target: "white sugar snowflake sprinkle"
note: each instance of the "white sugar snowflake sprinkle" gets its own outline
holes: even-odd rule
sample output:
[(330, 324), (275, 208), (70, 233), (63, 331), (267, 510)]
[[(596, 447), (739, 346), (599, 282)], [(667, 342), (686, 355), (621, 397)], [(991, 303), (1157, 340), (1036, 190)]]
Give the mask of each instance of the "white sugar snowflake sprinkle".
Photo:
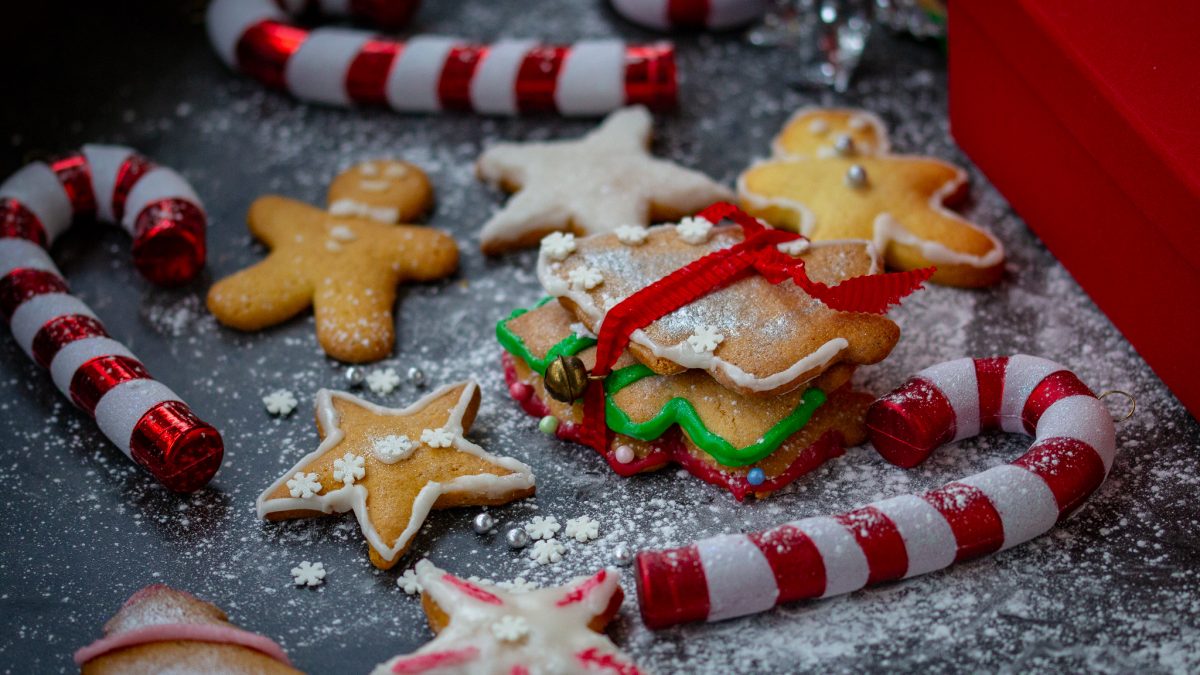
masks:
[(530, 552), (530, 558), (541, 565), (545, 565), (560, 562), (565, 551), (564, 545), (556, 539), (548, 539), (535, 542)]
[(294, 395), (288, 390), (281, 389), (270, 393), (262, 398), (263, 403), (269, 413), (279, 416), (288, 416), (297, 406), (298, 402)]
[(778, 250), (790, 256), (798, 256), (808, 251), (811, 247), (811, 242), (807, 239), (802, 237), (794, 240), (782, 243), (777, 245)]
[(390, 393), (396, 389), (399, 385), (401, 380), (397, 372), (392, 367), (379, 370), (375, 370), (369, 373), (366, 378), (366, 382), (369, 389), (373, 392), (379, 395), (385, 395)]
[(356, 480), (363, 478), (365, 474), (365, 458), (355, 454), (347, 452), (343, 457), (335, 460), (333, 464), (334, 468), (333, 475), (335, 480), (342, 481), (344, 485), (349, 486), (354, 484)]
[(375, 440), (371, 450), (379, 460), (390, 464), (405, 459), (411, 455), (416, 446), (406, 435), (396, 435), (392, 434)]
[(696, 217), (686, 217), (677, 224), (676, 228), (678, 236), (686, 243), (694, 245), (698, 245), (707, 242), (713, 227), (712, 223), (704, 218)]
[(555, 516), (541, 517), (543, 516), (534, 516), (529, 523), (525, 524), (524, 529), (532, 539), (552, 539), (560, 529), (560, 525)]
[(576, 250), (575, 234), (570, 233), (555, 232), (548, 235), (541, 240), (541, 250), (549, 259), (557, 261), (561, 261), (565, 259)]
[(420, 593), (424, 590), (422, 586), (419, 582), (414, 569), (408, 569), (397, 580), (397, 586), (404, 592), (409, 595), (414, 595)]
[(571, 288), (578, 291), (581, 290), (590, 291), (603, 283), (603, 276), (598, 270), (585, 266), (581, 266), (570, 270), (568, 273), (568, 280)]
[(496, 620), (491, 626), (491, 631), (496, 638), (503, 642), (518, 642), (524, 639), (530, 633), (530, 627), (527, 620), (524, 617), (512, 615), (505, 615)]
[(510, 581), (503, 581), (496, 583), (497, 587), (507, 590), (513, 593), (526, 593), (539, 588), (537, 584), (529, 581), (524, 577), (519, 576)]
[(453, 442), (453, 434), (444, 428), (436, 429), (425, 429), (421, 432), (420, 441), (431, 448), (443, 448), (450, 447)]
[(319, 562), (311, 563), (307, 561), (302, 561), (298, 566), (291, 569), (291, 574), (295, 585), (312, 587), (322, 584), (326, 574), (323, 563)]
[(586, 542), (598, 538), (599, 534), (599, 522), (585, 515), (576, 518), (568, 519), (565, 525), (564, 536), (567, 538), (574, 538), (579, 542)]
[(312, 473), (296, 472), (293, 477), (286, 482), (291, 497), (307, 499), (320, 493), (322, 489), (318, 474)]
[(717, 333), (713, 327), (709, 326), (702, 326), (696, 329), (694, 334), (687, 338), (688, 345), (697, 353), (712, 353), (724, 339), (723, 335)]
[(649, 233), (646, 227), (635, 225), (622, 225), (615, 228), (614, 232), (618, 240), (623, 244), (631, 246), (639, 245), (645, 242)]

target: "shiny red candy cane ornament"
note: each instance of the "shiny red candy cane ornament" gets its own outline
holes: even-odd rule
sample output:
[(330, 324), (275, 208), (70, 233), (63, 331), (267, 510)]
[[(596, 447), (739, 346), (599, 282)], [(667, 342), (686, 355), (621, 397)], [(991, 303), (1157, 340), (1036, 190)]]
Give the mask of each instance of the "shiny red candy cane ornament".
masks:
[[(597, 340), (596, 362), (590, 374), (594, 379), (606, 376), (628, 344), (633, 332), (702, 297), (756, 272), (775, 285), (789, 279), (811, 296), (834, 310), (880, 314), (922, 286), (934, 272), (934, 268), (851, 278), (831, 287), (808, 278), (803, 259), (790, 257), (777, 249), (778, 245), (802, 238), (800, 234), (770, 228), (730, 203), (718, 202), (698, 213), (697, 217), (715, 224), (729, 217), (743, 229), (744, 240), (736, 245), (715, 251), (679, 269), (628, 297), (606, 313)], [(585, 394), (583, 442), (604, 454), (608, 446), (603, 387), (594, 383)]]
[(610, 0), (614, 10), (627, 19), (644, 27), (658, 30), (691, 29), (725, 30), (746, 24), (763, 16), (767, 6), (766, 0)]
[(9, 322), (15, 341), (36, 363), (49, 370), (58, 389), (96, 420), (106, 437), (173, 491), (194, 491), (207, 483), (220, 466), (224, 448), (218, 431), (198, 418), (171, 389), (151, 378), (145, 366), (123, 345), (111, 338), (93, 311), (73, 294), (46, 250), (77, 218), (118, 223), (132, 235), (134, 264), (143, 275), (157, 284), (177, 284), (191, 280), (204, 264), (206, 218), (196, 194), (183, 178), (124, 147), (87, 145), (82, 150), (48, 161), (28, 164), (0, 185), (0, 316)]
[(907, 468), (921, 462), (935, 447), (992, 429), (1033, 435), (1034, 443), (1020, 458), (920, 495), (904, 495), (880, 501), (841, 515), (807, 518), (758, 533), (720, 535), (679, 549), (640, 553), (637, 562), (638, 593), (643, 616), (648, 626), (658, 628), (689, 621), (715, 621), (758, 612), (789, 601), (848, 593), (869, 585), (915, 576), (1020, 544), (1045, 533), (1076, 510), (1098, 489), (1112, 465), (1116, 449), (1114, 424), (1107, 409), (1077, 377), (1062, 366), (1042, 358), (1018, 355), (983, 359), (961, 359), (936, 365), (919, 373), (869, 408), (867, 422), (873, 445), (887, 460)]
[[(569, 45), (543, 45), (531, 40), (506, 39), (490, 44), (476, 44), (445, 36), (417, 36), (402, 41), (359, 30), (340, 28), (307, 28), (296, 25), (290, 15), (312, 4), (303, 0), (214, 0), (208, 7), (207, 23), (210, 40), (223, 62), (273, 88), (284, 89), (303, 100), (333, 105), (386, 105), (400, 112), (428, 112), (460, 110), (499, 115), (542, 113), (585, 116), (600, 115), (626, 105), (641, 104), (656, 110), (672, 109), (676, 103), (676, 73), (673, 48), (670, 44), (628, 45), (616, 40), (585, 40)], [(349, 6), (372, 5), (374, 9), (360, 7), (359, 14), (377, 17), (389, 6), (398, 14), (411, 13), (414, 0), (362, 0)], [(331, 10), (345, 2), (315, 1)]]

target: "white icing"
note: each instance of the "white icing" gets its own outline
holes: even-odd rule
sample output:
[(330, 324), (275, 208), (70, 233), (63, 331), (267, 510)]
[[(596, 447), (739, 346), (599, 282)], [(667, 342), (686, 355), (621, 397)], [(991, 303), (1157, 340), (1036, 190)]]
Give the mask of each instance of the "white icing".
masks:
[(332, 253), (336, 253), (342, 251), (342, 245), (336, 241), (331, 239), (325, 242), (325, 246), (326, 250)]
[[(781, 128), (786, 129), (805, 117), (812, 116), (814, 122), (818, 120), (825, 121), (822, 116), (832, 113), (846, 113), (850, 115), (847, 126), (855, 131), (862, 131), (869, 127), (874, 130), (874, 136), (877, 140), (876, 145), (872, 146), (861, 142), (858, 145), (861, 152), (873, 154), (888, 154), (890, 150), (890, 141), (887, 127), (880, 117), (869, 111), (858, 109), (848, 109), (828, 108), (817, 106), (806, 106), (797, 110)], [(790, 159), (803, 158), (806, 156), (789, 152), (783, 145), (783, 133), (781, 132), (771, 141), (772, 156), (776, 159)], [(832, 154), (832, 148), (820, 148)], [(861, 122), (851, 122), (857, 119)]]
[(335, 460), (333, 464), (334, 468), (333, 474), (334, 480), (342, 481), (344, 485), (349, 486), (365, 476), (365, 458), (348, 452), (341, 458)]
[(404, 177), (409, 174), (409, 169), (406, 165), (397, 163), (389, 163), (384, 170), (384, 176), (393, 179)]
[(261, 399), (267, 411), (271, 414), (281, 416), (285, 416), (291, 413), (298, 405), (298, 401), (290, 391), (281, 389), (270, 393)]
[(540, 565), (554, 564), (561, 561), (562, 557), (565, 552), (565, 547), (557, 540), (552, 538), (535, 542), (531, 548), (529, 557)]
[(819, 118), (814, 118), (809, 124), (808, 130), (815, 135), (825, 135), (829, 130), (829, 126), (826, 120)]
[(333, 201), (328, 208), (330, 215), (339, 216), (361, 217), (386, 223), (393, 224), (399, 220), (399, 209), (394, 207), (377, 207), (349, 198), (344, 198)]
[(599, 127), (581, 139), (541, 142), (496, 144), (481, 155), (476, 168), (483, 181), (521, 186), (519, 192), (483, 225), (482, 242), (485, 249), (499, 249), (538, 231), (571, 229), (586, 234), (607, 232), (623, 224), (649, 225), (652, 203), (676, 212), (694, 212), (716, 201), (732, 199), (732, 192), (702, 174), (651, 156), (648, 151), (652, 119), (645, 107), (635, 106), (612, 112)]
[(446, 429), (442, 428), (436, 429), (426, 429), (422, 430), (420, 438), (421, 442), (426, 445), (433, 448), (445, 448), (449, 447), (453, 444), (454, 438), (452, 433)]
[(534, 516), (529, 523), (525, 524), (524, 528), (531, 538), (535, 540), (544, 539), (552, 539), (561, 527), (556, 517), (552, 516), (543, 517), (541, 516)]
[(777, 249), (786, 254), (795, 257), (799, 256), (808, 251), (811, 247), (811, 242), (807, 239), (802, 237), (794, 240), (782, 243), (777, 245)]
[(391, 181), (385, 180), (361, 180), (358, 184), (359, 189), (369, 192), (382, 192), (387, 190), (392, 185)]
[(322, 584), (326, 575), (326, 570), (321, 562), (310, 563), (309, 561), (302, 561), (298, 566), (291, 569), (291, 573), (295, 586), (302, 586), (313, 587)]
[(391, 464), (409, 457), (418, 446), (404, 434), (397, 435), (393, 434), (375, 440), (371, 450), (376, 458), (387, 464)]
[(383, 368), (385, 369), (375, 370), (367, 374), (365, 382), (370, 390), (374, 393), (380, 395), (385, 395), (394, 391), (399, 385), (401, 380), (399, 375), (393, 368)]
[(356, 235), (352, 228), (345, 225), (335, 225), (330, 228), (329, 233), (331, 237), (339, 241), (349, 242), (356, 240)]
[(309, 498), (321, 492), (322, 488), (318, 474), (310, 472), (296, 472), (291, 479), (287, 480), (286, 484), (292, 497), (301, 498)]
[(620, 242), (627, 245), (634, 246), (644, 243), (648, 234), (648, 230), (646, 227), (637, 225), (622, 225), (615, 228), (614, 232)]
[(565, 259), (576, 250), (575, 234), (570, 233), (554, 232), (541, 239), (541, 250), (548, 257), (553, 260), (560, 261)]
[(599, 538), (599, 522), (585, 515), (566, 520), (565, 528), (563, 532), (565, 538), (572, 538), (581, 543)]
[[(633, 665), (604, 634), (590, 629), (589, 623), (605, 614), (619, 588), (620, 574), (614, 569), (607, 569), (591, 577), (576, 578), (564, 586), (539, 589), (506, 589), (503, 584), (463, 581), (448, 574), (426, 560), (416, 565), (416, 578), (431, 601), (448, 616), (448, 622), (435, 638), (412, 654), (396, 657), (377, 667), (372, 675), (389, 675), (394, 672), (404, 672), (407, 660), (435, 653), (459, 653), (467, 649), (474, 652), (453, 665), (453, 672), (469, 675), (518, 672), (541, 673), (608, 672), (632, 672)], [(577, 658), (587, 651), (614, 662), (611, 669), (587, 668)]]
[[(462, 420), (478, 388), (477, 382), (451, 384), (432, 392), (405, 409), (395, 409), (376, 405), (347, 393), (321, 389), (316, 396), (317, 420), (326, 434), (320, 445), (260, 494), (256, 501), (256, 510), (259, 517), (264, 518), (271, 513), (301, 510), (327, 513), (353, 511), (363, 534), (376, 552), (386, 560), (393, 560), (419, 530), (440, 495), (447, 494), (477, 495), (485, 499), (498, 499), (513, 492), (534, 487), (534, 477), (529, 466), (514, 459), (491, 454), (464, 438)], [(453, 437), (452, 445), (458, 451), (473, 455), (512, 473), (503, 476), (490, 473), (461, 476), (443, 483), (431, 482), (424, 486), (415, 497), (409, 521), (404, 530), (391, 542), (384, 541), (370, 520), (367, 504), (367, 488), (361, 484), (345, 486), (327, 493), (304, 498), (270, 498), (290, 477), (329, 452), (346, 438), (333, 402), (334, 398), (364, 409), (377, 416), (407, 417), (419, 413), (447, 392), (461, 385), (463, 390), (444, 427)]]
[(364, 176), (371, 177), (377, 176), (380, 172), (378, 166), (371, 162), (364, 162), (357, 167), (359, 172)]

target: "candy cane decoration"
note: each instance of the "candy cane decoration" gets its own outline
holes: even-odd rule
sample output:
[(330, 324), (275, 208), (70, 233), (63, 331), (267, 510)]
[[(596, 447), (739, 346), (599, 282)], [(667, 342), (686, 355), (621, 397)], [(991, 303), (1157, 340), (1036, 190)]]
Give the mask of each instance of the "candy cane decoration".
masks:
[(673, 109), (676, 99), (674, 50), (670, 44), (628, 45), (616, 40), (585, 40), (569, 46), (543, 45), (530, 40), (502, 40), (490, 45), (474, 44), (444, 36), (418, 36), (403, 42), (366, 32), (339, 28), (305, 29), (294, 24), (282, 7), (271, 0), (214, 0), (207, 11), (209, 37), (222, 61), (273, 88), (284, 89), (303, 100), (333, 105), (387, 105), (399, 112), (429, 112), (459, 110), (499, 115), (553, 112), (575, 116), (600, 115), (626, 105), (643, 104), (655, 110)]
[(873, 445), (890, 461), (907, 468), (921, 461), (936, 447), (995, 428), (1034, 435), (1035, 442), (1020, 458), (921, 495), (904, 495), (877, 502), (842, 515), (807, 518), (758, 533), (721, 535), (674, 550), (641, 553), (638, 557), (638, 593), (645, 623), (653, 629), (696, 620), (716, 621), (764, 611), (776, 605), (800, 599), (833, 596), (883, 582), (915, 576), (1020, 544), (1048, 531), (1084, 503), (1105, 478), (1115, 456), (1115, 429), (1107, 409), (1074, 374), (1054, 362), (1036, 357), (1019, 355), (984, 359), (959, 359), (928, 368), (873, 405), (866, 417)]
[(723, 30), (743, 25), (762, 17), (766, 9), (766, 0), (612, 0), (612, 7), (626, 19), (644, 27), (657, 30), (688, 29), (700, 29)]
[(67, 284), (48, 254), (49, 245), (78, 218), (118, 223), (133, 236), (133, 261), (142, 274), (157, 284), (181, 283), (194, 277), (204, 264), (206, 218), (197, 196), (187, 182), (172, 170), (155, 165), (126, 147), (90, 145), (51, 161), (30, 163), (0, 185), (0, 314), (9, 324), (16, 342), (38, 364), (49, 370), (58, 389), (94, 418), (106, 436), (126, 454), (174, 491), (192, 491), (206, 484), (220, 466), (224, 446), (217, 431), (199, 418), (168, 388), (150, 377), (144, 365), (124, 346), (111, 338), (92, 310), (69, 292)]

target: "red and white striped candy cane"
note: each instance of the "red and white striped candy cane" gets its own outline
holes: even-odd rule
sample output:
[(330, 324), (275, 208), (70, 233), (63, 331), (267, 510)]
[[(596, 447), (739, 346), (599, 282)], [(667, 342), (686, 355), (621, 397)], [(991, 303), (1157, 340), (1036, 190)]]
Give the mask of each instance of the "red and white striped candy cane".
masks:
[(611, 0), (613, 8), (626, 19), (647, 28), (658, 30), (687, 29), (701, 29), (722, 30), (744, 25), (761, 17), (766, 9), (766, 0)]
[(1034, 435), (1034, 443), (1020, 458), (924, 494), (893, 497), (841, 515), (806, 518), (759, 533), (720, 535), (679, 549), (641, 553), (638, 557), (638, 593), (645, 623), (653, 629), (696, 620), (714, 621), (760, 612), (787, 601), (843, 594), (874, 584), (922, 574), (1020, 544), (1048, 531), (1082, 504), (1102, 484), (1115, 456), (1115, 427), (1107, 409), (1075, 375), (1056, 363), (1037, 357), (1018, 355), (983, 359), (961, 359), (929, 367), (871, 406), (867, 419), (873, 445), (889, 460), (906, 467), (918, 463), (939, 445), (997, 428)]
[(77, 217), (121, 224), (133, 237), (133, 260), (144, 276), (157, 283), (180, 283), (192, 279), (204, 264), (206, 218), (199, 200), (187, 182), (172, 170), (155, 165), (126, 147), (92, 145), (49, 161), (28, 164), (0, 185), (0, 315), (9, 323), (16, 342), (37, 363), (48, 370), (60, 391), (93, 417), (109, 439), (173, 491), (191, 491), (203, 486), (219, 468), (224, 450), (217, 430), (199, 419), (168, 387), (150, 378), (145, 366), (124, 346), (111, 338), (92, 310), (72, 294), (47, 251), (52, 243)]
[(502, 40), (489, 45), (475, 44), (444, 36), (418, 36), (402, 42), (365, 31), (339, 28), (308, 29), (295, 25), (279, 4), (270, 0), (214, 0), (208, 8), (207, 21), (210, 40), (224, 63), (272, 87), (287, 90), (300, 99), (333, 105), (380, 104), (401, 112), (460, 110), (499, 115), (554, 112), (577, 116), (600, 115), (626, 105), (643, 104), (656, 111), (675, 107), (676, 79), (673, 47), (668, 44), (628, 45), (616, 40), (588, 40), (565, 46), (539, 44), (531, 40)]

